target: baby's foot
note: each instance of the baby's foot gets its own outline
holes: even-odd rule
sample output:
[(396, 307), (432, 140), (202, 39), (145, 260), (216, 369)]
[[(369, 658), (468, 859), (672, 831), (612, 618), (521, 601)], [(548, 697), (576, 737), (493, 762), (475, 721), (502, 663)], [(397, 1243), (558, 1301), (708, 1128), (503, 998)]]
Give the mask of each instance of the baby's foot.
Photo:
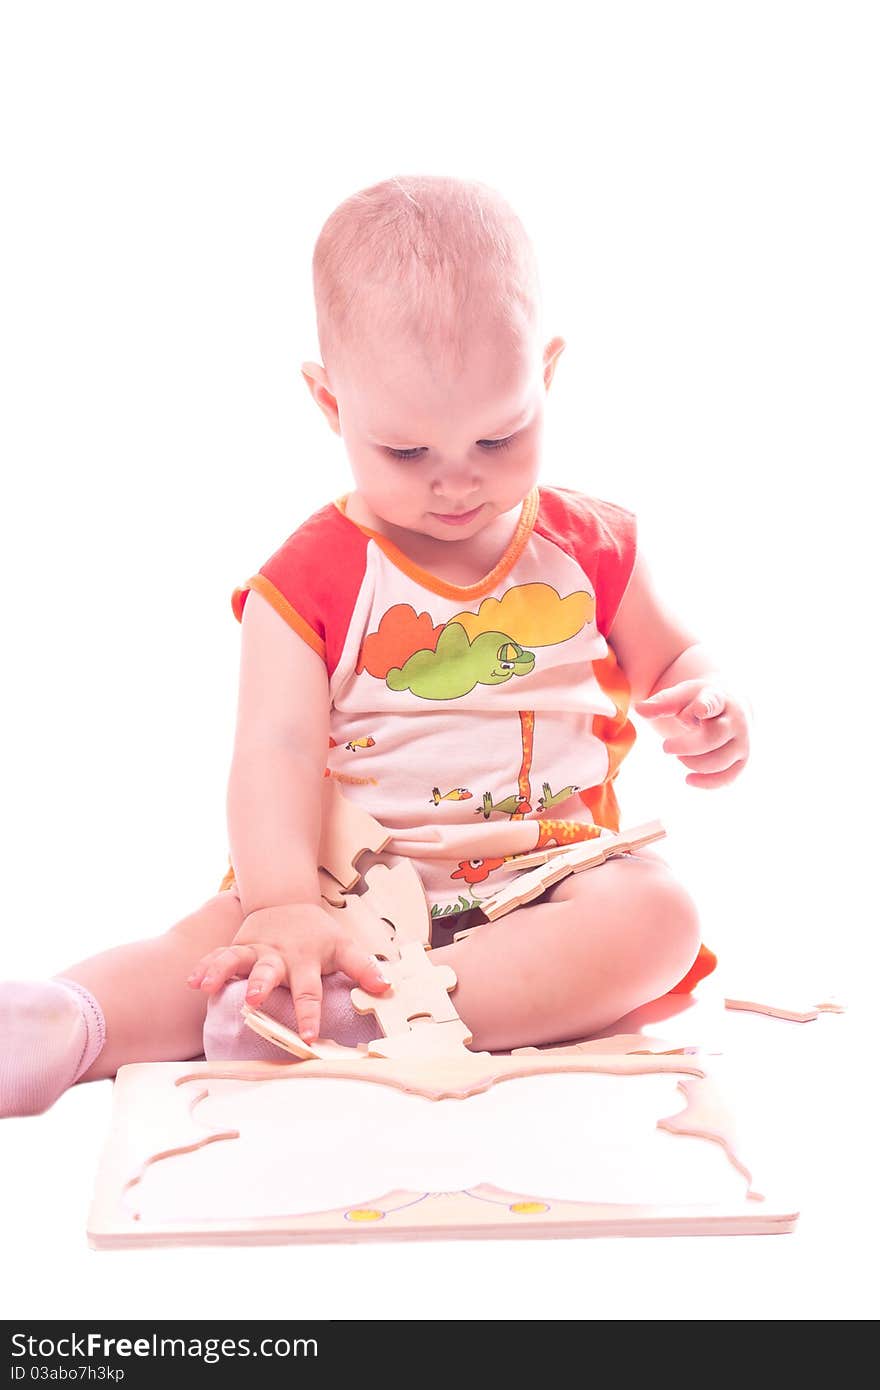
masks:
[(32, 1115), (42, 1113), (87, 1070), (103, 1046), (105, 1027), (100, 1007), (89, 992), (73, 981), (50, 980), (37, 982), (0, 982), (0, 1117)]

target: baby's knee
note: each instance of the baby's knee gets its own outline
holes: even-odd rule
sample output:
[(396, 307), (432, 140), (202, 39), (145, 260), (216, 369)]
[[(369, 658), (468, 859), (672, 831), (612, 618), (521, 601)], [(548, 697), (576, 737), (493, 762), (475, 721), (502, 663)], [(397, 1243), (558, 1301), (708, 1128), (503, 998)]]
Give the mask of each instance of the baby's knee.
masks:
[(658, 876), (653, 888), (653, 900), (658, 916), (657, 929), (663, 941), (664, 953), (668, 953), (675, 969), (680, 965), (682, 976), (690, 968), (699, 953), (702, 934), (702, 925), (695, 901), (681, 882), (669, 873)]

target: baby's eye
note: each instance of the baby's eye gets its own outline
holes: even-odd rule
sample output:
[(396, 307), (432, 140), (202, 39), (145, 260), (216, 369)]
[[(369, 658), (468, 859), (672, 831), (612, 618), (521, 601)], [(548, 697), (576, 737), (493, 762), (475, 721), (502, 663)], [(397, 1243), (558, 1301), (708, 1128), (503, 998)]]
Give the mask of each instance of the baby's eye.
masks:
[[(498, 440), (481, 440), (477, 441), (481, 447), (491, 450), (506, 448), (511, 444), (515, 436), (511, 436)], [(420, 448), (404, 450), (399, 450), (388, 447), (387, 452), (394, 457), (401, 459), (411, 459), (416, 457), (424, 451)]]

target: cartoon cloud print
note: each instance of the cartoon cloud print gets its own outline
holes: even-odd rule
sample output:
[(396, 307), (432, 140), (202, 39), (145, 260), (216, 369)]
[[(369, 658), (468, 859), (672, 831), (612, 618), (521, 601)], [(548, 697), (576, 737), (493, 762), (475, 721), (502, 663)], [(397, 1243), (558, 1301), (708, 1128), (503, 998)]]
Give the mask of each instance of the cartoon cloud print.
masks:
[(536, 582), (509, 588), (501, 599), (485, 598), (476, 613), (461, 611), (444, 624), (434, 625), (428, 613), (417, 614), (410, 604), (396, 604), (383, 615), (378, 630), (365, 638), (357, 668), (385, 681), (390, 690), (409, 691), (418, 698), (437, 700), (460, 699), (480, 684), (497, 685), (530, 673), (535, 665), (535, 654), (527, 648), (556, 645), (576, 635), (595, 614), (595, 598), (583, 589), (562, 599), (554, 588), (544, 583)]

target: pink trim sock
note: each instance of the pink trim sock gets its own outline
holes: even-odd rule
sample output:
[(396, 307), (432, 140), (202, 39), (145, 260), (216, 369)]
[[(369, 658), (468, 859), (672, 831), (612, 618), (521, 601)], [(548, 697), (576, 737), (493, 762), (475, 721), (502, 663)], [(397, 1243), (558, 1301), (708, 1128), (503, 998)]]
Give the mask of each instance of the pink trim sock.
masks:
[(60, 977), (49, 981), (0, 982), (0, 1117), (35, 1115), (49, 1109), (62, 1093), (76, 1082), (92, 1064), (101, 1051), (106, 1035), (105, 1021), (99, 1003), (89, 991), (75, 981)]

